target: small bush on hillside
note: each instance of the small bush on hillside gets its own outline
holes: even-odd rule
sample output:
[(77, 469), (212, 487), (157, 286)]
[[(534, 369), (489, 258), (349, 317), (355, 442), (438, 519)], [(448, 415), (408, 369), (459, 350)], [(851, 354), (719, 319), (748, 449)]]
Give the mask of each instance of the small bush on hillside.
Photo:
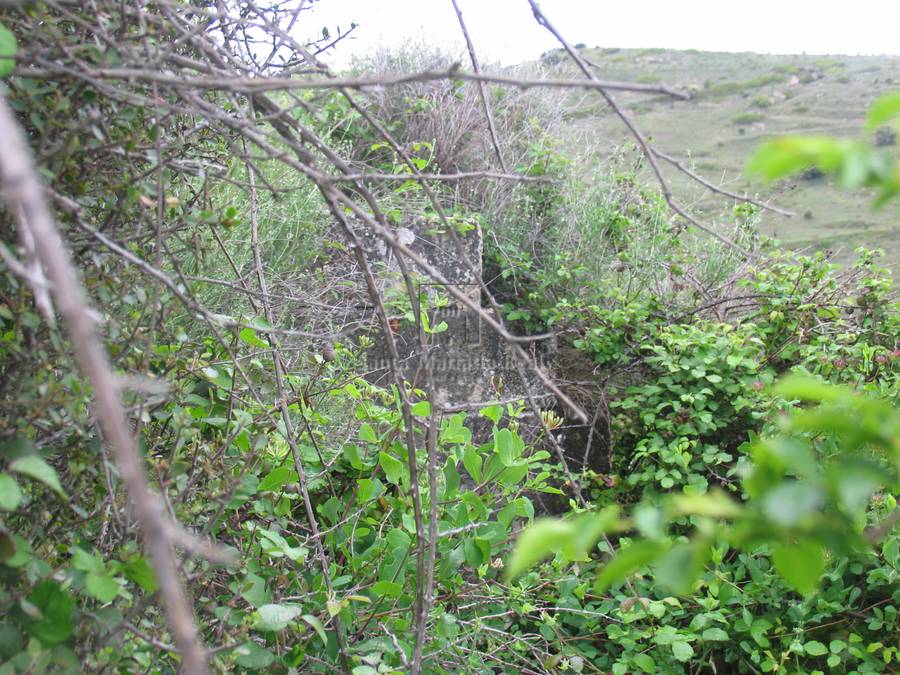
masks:
[(760, 121), (764, 119), (764, 115), (759, 112), (749, 111), (735, 116), (732, 118), (732, 122), (739, 125), (749, 125)]

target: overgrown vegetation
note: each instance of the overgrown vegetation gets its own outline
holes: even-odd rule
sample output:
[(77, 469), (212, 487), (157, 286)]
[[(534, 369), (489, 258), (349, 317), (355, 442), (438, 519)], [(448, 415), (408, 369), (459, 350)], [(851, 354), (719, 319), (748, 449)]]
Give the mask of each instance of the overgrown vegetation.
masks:
[[(304, 46), (284, 35), (304, 4), (150, 3), (145, 7), (100, 2), (90, 8), (43, 2), (2, 12), (0, 57), (29, 56), (0, 69), (8, 102), (25, 132), (118, 379), (116, 386), (159, 508), (157, 536), (177, 555), (178, 579), (161, 577), (117, 449), (105, 432), (91, 373), (79, 372), (58, 289), (47, 283), (13, 184), (0, 226), (3, 258), (0, 277), (0, 673), (89, 672), (393, 672), (891, 672), (897, 660), (900, 542), (896, 514), (900, 353), (897, 307), (882, 252), (859, 248), (855, 264), (841, 268), (825, 255), (790, 252), (760, 233), (765, 211), (745, 200), (723, 206), (713, 239), (697, 229), (640, 179), (645, 161), (627, 145), (590, 173), (560, 128), (569, 98), (541, 91), (527, 69), (503, 74), (533, 82), (521, 90), (485, 84), (489, 124), (475, 86), (443, 56), (415, 50), (358, 63), (342, 85), (313, 55), (335, 38)], [(480, 231), (484, 239), (483, 331), (502, 323), (501, 337), (553, 335), (548, 377), (569, 402), (539, 409), (491, 378), (492, 398), (449, 407), (439, 400), (428, 356), (444, 326), (433, 319), (455, 290), (428, 277), (401, 238), (413, 220), (463, 243)], [(893, 146), (797, 138), (761, 148), (753, 166), (773, 178), (814, 166), (853, 189), (876, 188), (885, 204), (898, 192)], [(373, 383), (367, 358), (407, 330), (420, 341), (413, 372), (394, 362), (388, 383)], [(871, 129), (896, 125), (898, 100), (889, 96), (872, 112)], [(190, 614), (172, 618), (171, 597), (186, 596)], [(433, 73), (392, 86), (367, 87), (412, 72)], [(789, 76), (781, 71), (751, 82), (756, 89)], [(204, 645), (200, 663), (189, 660), (191, 642)]]

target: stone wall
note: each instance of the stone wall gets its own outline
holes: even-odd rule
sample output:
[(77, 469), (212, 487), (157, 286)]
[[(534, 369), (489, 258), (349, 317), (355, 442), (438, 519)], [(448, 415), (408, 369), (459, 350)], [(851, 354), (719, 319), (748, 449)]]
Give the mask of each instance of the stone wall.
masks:
[[(439, 297), (448, 298), (448, 305), (429, 312), (431, 326), (435, 327), (444, 322), (447, 327), (444, 332), (428, 335), (429, 351), (435, 382), (437, 404), (448, 407), (524, 395), (524, 389), (517, 375), (513, 358), (502, 340), (478, 315), (431, 282), (425, 273), (411, 264), (411, 269), (432, 301)], [(397, 230), (398, 238), (442, 273), (446, 279), (473, 300), (481, 304), (480, 280), (482, 273), (482, 232), (477, 226), (462, 236), (468, 258), (473, 263), (470, 268), (461, 259), (450, 236), (426, 221), (417, 221)], [(366, 254), (380, 283), (384, 285), (386, 297), (406, 295), (398, 265), (381, 240), (367, 246)], [(424, 387), (424, 374), (417, 372), (418, 341), (415, 328), (409, 321), (400, 321), (395, 334), (404, 377), (418, 387)], [(384, 385), (389, 384), (388, 353), (382, 336), (377, 332), (373, 337), (376, 343), (367, 354), (367, 380)]]

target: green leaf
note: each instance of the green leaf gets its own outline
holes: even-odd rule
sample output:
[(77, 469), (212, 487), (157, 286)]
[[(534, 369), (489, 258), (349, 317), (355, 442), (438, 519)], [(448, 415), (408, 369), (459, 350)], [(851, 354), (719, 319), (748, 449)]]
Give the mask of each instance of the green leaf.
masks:
[(327, 636), (323, 624), (315, 615), (305, 614), (300, 618), (313, 628), (319, 637), (323, 644), (323, 646), (327, 646)]
[(73, 546), (70, 551), (72, 555), (72, 567), (77, 570), (90, 573), (99, 574), (103, 574), (105, 570), (102, 560), (96, 555), (88, 552), (78, 546)]
[(282, 535), (276, 532), (260, 528), (257, 530), (260, 536), (260, 545), (264, 553), (270, 558), (277, 558), (286, 557), (295, 562), (303, 562), (308, 554), (308, 548), (301, 546), (292, 547)]
[(770, 642), (767, 637), (768, 632), (772, 627), (772, 623), (765, 619), (754, 619), (750, 628), (750, 635), (759, 647), (767, 648), (770, 646)]
[(388, 481), (393, 484), (399, 485), (405, 468), (403, 463), (386, 452), (382, 451), (379, 454), (379, 462), (383, 470)]
[(491, 405), (483, 408), (479, 411), (480, 415), (489, 419), (495, 424), (498, 424), (503, 414), (503, 405)]
[(642, 566), (651, 562), (660, 556), (666, 548), (661, 543), (654, 541), (638, 541), (625, 548), (621, 548), (613, 558), (602, 569), (596, 578), (594, 587), (596, 593), (602, 594), (613, 584), (624, 579), (628, 575)]
[(357, 481), (358, 486), (357, 499), (359, 503), (363, 503), (372, 499), (375, 499), (383, 493), (383, 486), (379, 480), (375, 479), (361, 479)]
[(17, 51), (17, 43), (14, 34), (2, 23), (0, 23), (0, 77), (6, 77), (12, 72), (15, 66), (15, 59)]
[(868, 115), (866, 125), (869, 130), (873, 130), (880, 126), (890, 122), (900, 115), (900, 92), (892, 92), (878, 98), (871, 106)]
[(515, 444), (512, 433), (509, 429), (495, 430), (494, 437), (494, 441), (495, 449), (502, 464), (507, 467), (511, 466), (517, 458)]
[(484, 552), (476, 539), (467, 539), (464, 543), (463, 549), (466, 562), (473, 568), (478, 568), (485, 562), (486, 558)]
[(239, 331), (239, 338), (248, 345), (264, 349), (270, 347), (267, 343), (259, 338), (253, 328), (247, 327)]
[(850, 394), (845, 388), (828, 384), (817, 378), (798, 374), (792, 374), (783, 378), (774, 388), (774, 393), (788, 400), (796, 399), (809, 401), (830, 402), (836, 401)]
[(13, 511), (21, 504), (22, 493), (15, 479), (5, 473), (0, 473), (0, 509), (8, 511)]
[(52, 489), (61, 497), (66, 499), (67, 497), (60, 483), (55, 469), (39, 456), (35, 455), (29, 455), (13, 461), (9, 466), (9, 470), (21, 474), (42, 482)]
[(470, 446), (465, 449), (463, 456), (463, 464), (466, 469), (472, 478), (477, 482), (481, 482), (482, 472), (481, 474), (483, 460), (479, 453), (473, 446)]
[(402, 586), (398, 583), (387, 581), (379, 581), (373, 585), (372, 589), (373, 593), (380, 596), (382, 595), (391, 598), (398, 598), (402, 593)]
[(826, 646), (821, 642), (813, 640), (814, 641), (809, 641), (804, 644), (804, 649), (807, 654), (811, 656), (822, 656), (828, 653)]
[(786, 582), (801, 594), (807, 595), (816, 589), (825, 565), (824, 555), (821, 546), (816, 542), (809, 540), (802, 540), (794, 544), (780, 544), (774, 547), (772, 558), (775, 569)]
[(72, 615), (75, 608), (75, 603), (71, 596), (55, 582), (47, 580), (37, 585), (27, 599), (36, 614), (30, 616), (25, 625), (26, 632), (46, 646), (51, 646), (59, 644), (67, 640), (73, 631)]
[(256, 329), (264, 332), (271, 331), (271, 325), (266, 318), (261, 316), (258, 316), (253, 318), (250, 322), (250, 326)]
[(266, 588), (266, 580), (258, 575), (249, 572), (246, 577), (238, 584), (237, 589), (242, 597), (250, 606), (258, 609), (267, 604), (271, 603), (271, 594)]
[(730, 519), (740, 516), (742, 512), (741, 506), (720, 490), (712, 490), (707, 494), (682, 494), (672, 495), (668, 502), (679, 515), (699, 515), (713, 518)]
[(663, 554), (655, 569), (656, 581), (676, 594), (683, 595), (689, 593), (693, 584), (702, 572), (707, 556), (709, 547), (702, 542), (687, 542), (676, 544)]
[(269, 651), (252, 642), (246, 642), (234, 651), (239, 656), (235, 661), (236, 665), (251, 670), (258, 670), (269, 667), (275, 660), (275, 656)]
[(851, 143), (825, 136), (817, 137), (788, 137), (776, 139), (762, 145), (748, 163), (748, 172), (757, 174), (768, 180), (775, 180), (814, 166), (824, 171), (833, 171), (839, 166), (848, 150), (853, 147)]
[(411, 406), (411, 411), (413, 415), (420, 417), (429, 417), (431, 410), (431, 406), (430, 402), (426, 401), (419, 401)]
[(809, 483), (798, 481), (780, 483), (768, 492), (762, 500), (762, 509), (765, 516), (774, 523), (786, 528), (793, 527), (813, 514), (817, 513), (821, 505), (823, 497), (820, 489)]
[(653, 673), (657, 672), (655, 662), (653, 658), (647, 654), (636, 654), (631, 658), (635, 665), (645, 672), (649, 673)]
[(282, 630), (288, 626), (291, 621), (301, 614), (301, 607), (294, 605), (268, 604), (262, 606), (257, 610), (258, 618), (255, 624), (257, 630), (268, 632), (276, 632)]
[(375, 432), (371, 426), (367, 423), (363, 423), (359, 430), (359, 435), (360, 439), (369, 442), (374, 443), (378, 443), (378, 438)]
[(154, 570), (144, 557), (137, 556), (126, 563), (123, 569), (126, 578), (137, 584), (141, 589), (148, 593), (155, 593), (158, 588), (158, 584)]
[[(0, 562), (3, 562), (7, 567), (16, 568), (26, 565), (33, 557), (33, 550), (29, 542), (18, 535), (9, 533), (0, 524)], [(13, 555), (7, 558), (11, 548)]]
[(85, 582), (85, 587), (89, 594), (104, 604), (109, 602), (118, 596), (120, 588), (114, 578), (108, 575), (102, 574), (89, 573), (86, 577)]
[(543, 559), (561, 549), (577, 534), (574, 522), (555, 519), (546, 518), (537, 520), (531, 525), (524, 529), (518, 539), (513, 553), (506, 567), (506, 576), (510, 579), (514, 579)]
[(455, 496), (461, 483), (461, 478), (457, 468), (455, 459), (451, 457), (444, 466), (445, 489), (443, 497), (446, 500)]
[(694, 651), (692, 647), (689, 643), (682, 641), (678, 641), (671, 644), (673, 654), (678, 661), (685, 662), (689, 660), (694, 655)]
[(278, 467), (270, 472), (257, 486), (257, 492), (266, 491), (274, 491), (286, 484), (297, 480), (297, 474), (288, 467)]
[(701, 638), (706, 641), (725, 641), (729, 639), (728, 633), (721, 628), (713, 627), (714, 628), (709, 628), (703, 631)]

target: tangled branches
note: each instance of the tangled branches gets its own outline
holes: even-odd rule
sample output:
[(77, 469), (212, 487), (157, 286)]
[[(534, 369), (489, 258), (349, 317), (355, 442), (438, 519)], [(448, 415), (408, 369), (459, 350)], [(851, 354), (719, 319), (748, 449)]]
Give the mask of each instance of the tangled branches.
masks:
[[(0, 165), (9, 208), (22, 241), (32, 241), (37, 268), (4, 251), (8, 269), (22, 277), (49, 319), (51, 296), (64, 321), (73, 352), (92, 385), (92, 414), (75, 404), (60, 424), (6, 427), (7, 439), (25, 433), (38, 448), (51, 447), (70, 434), (52, 430), (73, 421), (83, 442), (97, 423), (117, 468), (103, 461), (102, 494), (85, 517), (101, 521), (93, 544), (105, 552), (128, 549), (136, 525), (150, 554), (156, 581), (141, 586), (145, 595), (91, 640), (103, 646), (125, 630), (161, 649), (178, 652), (183, 673), (204, 672), (209, 658), (239, 646), (226, 631), (230, 614), (252, 592), (219, 573), (223, 545), (243, 551), (263, 538), (279, 557), (297, 561), (307, 578), (296, 592), (306, 627), (329, 645), (320, 655), (307, 657), (320, 668), (328, 657), (347, 673), (377, 624), (397, 643), (385, 620), (404, 609), (375, 603), (364, 618), (345, 625), (346, 609), (368, 585), (335, 573), (347, 563), (346, 543), (331, 540), (344, 527), (356, 528), (363, 505), (353, 503), (337, 517), (329, 504), (345, 495), (328, 473), (339, 459), (319, 445), (323, 396), (346, 391), (357, 377), (341, 380), (331, 363), (360, 358), (360, 351), (334, 342), (365, 329), (380, 331), (388, 356), (389, 385), (399, 413), (384, 446), (403, 442), (405, 469), (383, 460), (374, 470), (407, 472), (395, 489), (410, 503), (409, 520), (391, 536), (410, 539), (415, 581), (409, 613), (413, 648), (396, 650), (411, 673), (421, 672), (430, 658), (460, 669), (472, 650), (430, 651), (436, 604), (452, 601), (435, 590), (442, 541), (484, 525), (445, 528), (441, 491), (446, 416), (438, 401), (426, 284), (473, 313), (504, 343), (521, 380), (535, 380), (575, 418), (587, 423), (589, 415), (539, 366), (526, 338), (509, 329), (490, 287), (478, 276), (475, 294), (458, 286), (404, 238), (402, 219), (421, 211), (448, 237), (461, 265), (475, 271), (447, 188), (475, 181), (525, 185), (554, 179), (514, 169), (519, 148), (505, 132), (517, 123), (492, 101), (493, 91), (581, 90), (601, 95), (639, 141), (673, 213), (743, 252), (739, 245), (690, 216), (669, 191), (657, 158), (689, 173), (680, 163), (655, 149), (611, 96), (614, 90), (684, 98), (672, 87), (601, 80), (531, 1), (536, 20), (554, 34), (584, 74), (582, 81), (487, 73), (481, 66), (455, 1), (473, 70), (454, 65), (409, 73), (336, 76), (318, 59), (322, 51), (339, 47), (346, 33), (310, 44), (294, 38), (309, 6), (302, 0), (270, 2), (125, 2), (48, 0), (28, 9), (5, 9), (3, 19), (22, 43), (8, 98), (19, 120), (2, 108), (0, 133), (6, 148)], [(292, 480), (303, 518), (289, 519), (301, 547), (264, 528), (288, 503), (277, 500), (272, 512), (239, 497), (256, 469), (269, 461), (267, 433), (276, 433), (286, 446)], [(404, 138), (392, 127), (384, 109), (422, 89), (441, 96), (418, 98), (423, 105), (479, 96), (457, 127), (429, 127)], [(492, 626), (487, 639), (516, 643), (515, 652), (544, 659), (532, 637)], [(54, 220), (62, 227), (88, 293), (105, 315), (97, 317), (82, 300), (76, 274), (54, 229)], [(560, 460), (565, 460), (529, 386), (524, 397)], [(191, 609), (213, 595), (228, 597), (199, 628)], [(481, 166), (453, 163), (460, 147), (490, 147)], [(367, 254), (374, 240), (396, 265), (396, 277), (388, 285), (381, 262)], [(153, 618), (152, 598), (160, 588), (173, 646)], [(411, 323), (412, 356), (400, 355), (397, 314)], [(60, 337), (50, 325), (29, 327), (30, 340), (60, 346)], [(46, 185), (41, 189), (16, 125), (22, 124)], [(356, 433), (355, 420), (342, 418), (328, 432), (346, 441)], [(30, 371), (23, 342), (17, 374), (6, 372), (4, 387)], [(170, 384), (191, 382), (193, 389), (168, 392), (152, 385), (170, 375)], [(149, 482), (136, 440), (144, 443), (156, 473)], [(99, 341), (97, 318), (114, 368), (128, 377), (115, 379)], [(394, 597), (395, 578), (380, 579), (382, 597)], [(28, 417), (37, 406), (28, 393), (17, 412)], [(465, 634), (478, 633), (481, 620), (461, 620)], [(409, 387), (404, 360), (410, 360), (419, 386)], [(257, 643), (248, 640), (240, 657), (251, 660)], [(427, 144), (441, 144), (441, 156), (432, 163)], [(295, 607), (254, 598), (254, 607)], [(192, 417), (203, 421), (190, 435), (184, 431)], [(399, 568), (392, 549), (381, 562)], [(300, 356), (322, 352), (312, 367)], [(120, 379), (138, 378), (129, 394)], [(484, 581), (469, 580), (477, 599)], [(346, 401), (365, 407), (351, 389)], [(44, 369), (58, 373), (66, 357)], [(212, 489), (201, 508), (196, 495)], [(122, 481), (130, 511), (116, 485)]]

